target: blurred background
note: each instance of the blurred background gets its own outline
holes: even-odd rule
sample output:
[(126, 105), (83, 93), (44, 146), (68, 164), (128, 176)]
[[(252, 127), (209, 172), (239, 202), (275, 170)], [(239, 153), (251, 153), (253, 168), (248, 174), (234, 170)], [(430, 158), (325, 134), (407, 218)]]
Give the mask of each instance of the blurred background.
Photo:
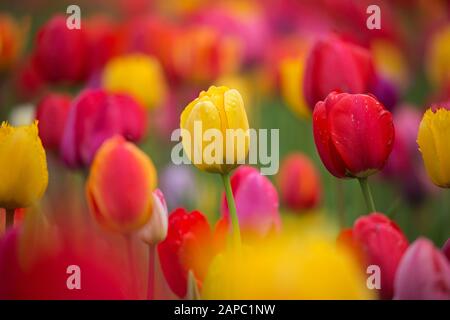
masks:
[[(15, 124), (30, 123), (35, 116), (36, 107), (49, 92), (68, 94), (72, 100), (85, 88), (98, 88), (104, 86), (109, 62), (116, 58), (138, 53), (151, 57), (157, 72), (151, 73), (155, 81), (135, 93), (147, 105), (149, 129), (139, 145), (153, 160), (157, 168), (160, 187), (166, 196), (170, 211), (178, 207), (201, 210), (213, 224), (219, 217), (222, 185), (215, 175), (204, 174), (192, 166), (174, 166), (169, 158), (175, 142), (170, 141), (170, 133), (179, 126), (179, 115), (188, 102), (211, 85), (225, 85), (238, 89), (243, 95), (251, 128), (280, 129), (280, 163), (291, 152), (301, 152), (311, 159), (320, 177), (320, 199), (313, 207), (293, 208), (281, 200), (282, 216), (299, 215), (306, 216), (321, 212), (331, 220), (341, 221), (346, 226), (351, 226), (356, 217), (367, 212), (356, 180), (338, 181), (325, 170), (317, 154), (313, 139), (310, 112), (302, 96), (304, 68), (309, 50), (315, 41), (331, 33), (365, 48), (371, 53), (377, 73), (383, 79), (375, 94), (394, 115), (396, 142), (393, 153), (384, 171), (370, 179), (377, 209), (395, 220), (410, 240), (424, 234), (440, 246), (447, 239), (450, 229), (450, 198), (447, 190), (441, 190), (431, 184), (426, 176), (416, 142), (417, 126), (425, 109), (433, 105), (450, 102), (450, 1), (442, 0), (369, 0), (327, 0), (193, 1), (108, 0), (84, 1), (6, 0), (0, 2), (0, 118)], [(84, 191), (85, 169), (66, 170), (57, 150), (48, 153), (50, 181), (42, 206), (61, 215), (69, 215), (72, 208), (85, 208)], [(58, 78), (58, 70), (42, 75), (35, 61), (39, 32), (57, 15), (67, 18), (66, 8), (73, 4), (80, 6), (82, 40), (69, 41), (64, 33), (54, 41), (40, 45), (54, 51), (53, 62), (64, 61), (78, 71), (74, 76)], [(369, 30), (366, 26), (368, 6), (374, 4), (381, 8), (381, 29)], [(123, 82), (142, 76), (139, 68), (129, 68), (110, 81)], [(269, 177), (280, 191), (277, 175)], [(72, 199), (61, 204), (61, 198), (56, 196), (61, 194)], [(87, 210), (80, 209), (89, 219)]]

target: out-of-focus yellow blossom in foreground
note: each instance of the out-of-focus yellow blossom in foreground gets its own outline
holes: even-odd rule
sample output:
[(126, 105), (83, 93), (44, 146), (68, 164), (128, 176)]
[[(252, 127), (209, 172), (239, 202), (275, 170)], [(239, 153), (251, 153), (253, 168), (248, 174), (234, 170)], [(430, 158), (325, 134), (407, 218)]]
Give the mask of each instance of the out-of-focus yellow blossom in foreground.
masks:
[(38, 134), (37, 121), (28, 126), (13, 127), (3, 121), (0, 128), (0, 169), (0, 206), (1, 208), (12, 209), (28, 207), (43, 196), (48, 184), (48, 175), (46, 157), (45, 152)]
[(157, 59), (148, 55), (140, 54), (131, 54), (117, 57), (110, 60), (105, 67), (102, 76), (102, 84), (105, 89), (112, 92), (121, 92), (129, 94), (144, 106), (148, 108), (154, 108), (159, 106), (165, 101), (167, 94), (167, 86), (162, 67)]
[(428, 51), (428, 55), (425, 60), (427, 63), (427, 72), (430, 79), (436, 86), (440, 87), (444, 85), (449, 83), (450, 79), (450, 25), (449, 25), (440, 31), (435, 33), (430, 44)]
[(406, 58), (402, 54), (401, 50), (396, 46), (390, 42), (383, 40), (378, 39), (373, 41), (371, 45), (371, 50), (373, 54), (374, 61), (376, 69), (393, 81), (397, 86), (404, 87), (408, 80), (406, 61)]
[(209, 299), (369, 299), (376, 298), (366, 286), (366, 278), (361, 267), (353, 255), (344, 248), (337, 245), (335, 241), (319, 231), (314, 233), (305, 233), (299, 236), (293, 232), (289, 232), (277, 238), (273, 238), (251, 247), (244, 247), (243, 251), (239, 253), (229, 250), (217, 256), (212, 263), (203, 285), (202, 298)]
[(440, 187), (449, 188), (450, 186), (450, 138), (450, 111), (441, 107), (435, 111), (428, 109), (425, 113), (420, 124), (417, 141), (422, 155), (426, 170), (433, 183)]
[(294, 58), (290, 57), (282, 60), (280, 64), (280, 71), (279, 69), (280, 79), (281, 95), (288, 106), (294, 113), (303, 118), (311, 118), (311, 112), (305, 101), (303, 93), (304, 58)]
[[(212, 86), (206, 91), (202, 91), (197, 98), (187, 105), (181, 115), (180, 124), (183, 147), (188, 157), (197, 168), (205, 171), (219, 173), (227, 173), (244, 162), (249, 150), (249, 126), (243, 100), (239, 92), (235, 89), (230, 89), (224, 86), (218, 87)], [(217, 134), (221, 134), (221, 137), (212, 137), (212, 142), (202, 142), (203, 134), (210, 129), (215, 129)], [(202, 132), (198, 130), (200, 124)], [(227, 131), (232, 134), (227, 136)], [(232, 129), (232, 132), (227, 130)]]

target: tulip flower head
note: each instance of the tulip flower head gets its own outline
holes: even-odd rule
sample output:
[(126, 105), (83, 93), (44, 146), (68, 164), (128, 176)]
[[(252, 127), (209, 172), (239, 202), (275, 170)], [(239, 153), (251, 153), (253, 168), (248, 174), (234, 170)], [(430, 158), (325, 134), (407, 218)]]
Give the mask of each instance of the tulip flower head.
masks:
[(287, 207), (296, 210), (310, 209), (315, 207), (320, 202), (321, 194), (321, 184), (319, 175), (312, 161), (305, 155), (298, 153), (294, 153), (289, 155), (283, 160), (279, 174), (277, 178), (281, 196), (284, 203)]
[(0, 207), (10, 210), (27, 207), (34, 203), (43, 196), (48, 184), (48, 174), (45, 150), (38, 135), (38, 126), (36, 122), (28, 126), (13, 127), (4, 122), (0, 125), (0, 169), (0, 201)]
[(368, 50), (355, 44), (342, 40), (337, 37), (331, 37), (318, 41), (312, 48), (307, 59), (303, 85), (305, 97), (309, 107), (313, 109), (317, 102), (325, 99), (330, 92), (337, 91), (352, 93), (367, 93), (374, 76), (374, 68), (372, 58)]
[(59, 149), (68, 115), (71, 103), (71, 99), (69, 96), (62, 94), (49, 94), (42, 99), (37, 106), (36, 114), (36, 118), (38, 121), (39, 131), (39, 135), (45, 148), (59, 151)]
[(131, 54), (133, 55), (122, 56), (111, 59), (105, 66), (102, 76), (102, 82), (103, 86), (106, 90), (111, 92), (126, 93), (133, 97), (140, 103), (148, 108), (154, 108), (162, 104), (166, 100), (167, 90), (162, 68), (158, 61), (153, 57), (142, 54)]
[(142, 240), (149, 245), (153, 245), (158, 243), (162, 241), (166, 238), (167, 234), (168, 226), (168, 211), (165, 199), (163, 193), (158, 189), (152, 192), (153, 204), (153, 210), (152, 214), (150, 218), (144, 227), (139, 231), (139, 235)]
[(157, 180), (155, 167), (149, 157), (135, 146), (120, 136), (115, 136), (104, 142), (95, 156), (86, 185), (86, 192), (90, 210), (99, 223), (110, 230), (126, 234), (142, 228), (152, 216), (154, 206), (151, 192), (155, 189)]
[(403, 300), (407, 299), (422, 300), (450, 300), (450, 263), (441, 251), (434, 247), (433, 243), (427, 239), (423, 238), (419, 238), (409, 246), (402, 259), (398, 268), (395, 279), (395, 293), (394, 298)]
[(167, 238), (157, 246), (162, 270), (168, 284), (171, 289), (178, 297), (182, 298), (186, 297), (187, 289), (188, 276), (189, 270), (193, 272), (199, 288), (200, 288), (207, 271), (213, 253), (212, 248), (212, 238), (210, 226), (204, 215), (198, 211), (188, 212), (184, 209), (180, 208), (169, 214), (169, 224)]
[[(260, 174), (257, 169), (249, 166), (240, 166), (233, 174), (231, 178), (231, 186), (236, 203), (236, 207), (240, 226), (244, 236), (261, 238), (267, 236), (271, 231), (280, 231), (281, 221), (278, 209), (278, 195), (275, 188), (268, 178)], [(228, 222), (229, 216), (229, 211), (225, 196), (225, 193), (222, 197), (222, 215)]]
[(131, 97), (125, 94), (112, 94), (99, 89), (97, 90), (85, 90), (74, 100), (71, 106), (65, 128), (60, 150), (62, 158), (67, 165), (72, 168), (76, 168), (89, 165), (98, 149), (105, 140), (117, 134), (121, 135), (128, 140), (135, 142), (143, 138), (147, 127), (147, 118), (145, 114), (145, 109)]
[[(233, 169), (244, 162), (249, 150), (249, 126), (243, 100), (240, 94), (237, 90), (228, 88), (224, 86), (218, 87), (212, 86), (206, 91), (202, 91), (197, 99), (188, 104), (181, 115), (180, 126), (182, 130), (181, 134), (184, 151), (195, 166), (201, 170), (218, 173), (228, 173)], [(202, 144), (203, 132), (212, 133), (220, 137), (210, 144)], [(214, 152), (211, 151), (211, 145), (214, 145)]]
[(39, 74), (46, 80), (53, 83), (58, 82), (77, 82), (84, 79), (87, 74), (87, 43), (85, 34), (83, 29), (68, 29), (66, 23), (66, 17), (62, 15), (57, 15), (47, 22), (39, 31), (37, 35), (34, 56), (34, 61), (36, 64)]
[(362, 94), (352, 94), (331, 92), (325, 100), (317, 103), (313, 115), (313, 127), (315, 144), (323, 163), (330, 173), (339, 178), (365, 178), (375, 173), (383, 168), (392, 150), (395, 134), (392, 116), (373, 96)]
[(427, 173), (435, 185), (444, 188), (450, 188), (450, 155), (448, 151), (449, 149), (450, 125), (450, 111), (444, 108), (440, 108), (436, 110), (428, 109), (425, 113), (420, 124), (417, 140)]
[(367, 265), (375, 265), (380, 268), (381, 276), (381, 287), (380, 294), (383, 299), (391, 299), (393, 295), (393, 291), (394, 281), (398, 266), (402, 257), (408, 246), (408, 242), (405, 236), (399, 227), (391, 220), (382, 214), (378, 213), (372, 213), (372, 214), (358, 218), (354, 224), (352, 235), (361, 249), (366, 258)]

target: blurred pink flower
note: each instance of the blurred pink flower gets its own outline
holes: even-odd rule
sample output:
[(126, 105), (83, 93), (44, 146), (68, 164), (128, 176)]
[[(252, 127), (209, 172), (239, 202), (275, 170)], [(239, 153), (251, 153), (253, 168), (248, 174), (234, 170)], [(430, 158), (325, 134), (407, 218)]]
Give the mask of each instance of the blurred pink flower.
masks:
[(70, 167), (74, 168), (86, 166), (90, 164), (97, 150), (105, 140), (117, 134), (121, 135), (126, 139), (133, 142), (137, 142), (143, 138), (147, 127), (147, 116), (144, 108), (128, 95), (122, 94), (112, 94), (102, 90), (85, 90), (74, 100), (70, 109), (66, 126), (64, 132), (61, 148), (61, 155), (66, 164)]
[(425, 238), (419, 238), (409, 246), (400, 262), (395, 279), (394, 290), (394, 299), (409, 299), (418, 300), (429, 299), (436, 300), (434, 299), (450, 300), (450, 266), (449, 262), (439, 249), (434, 247), (433, 243), (429, 240)]
[[(260, 174), (257, 169), (249, 166), (240, 166), (234, 173), (231, 178), (231, 185), (236, 204), (236, 206), (240, 227), (244, 237), (249, 236), (263, 237), (274, 231), (278, 231), (281, 226), (281, 222), (278, 208), (279, 204), (277, 191), (268, 178)], [(227, 221), (229, 218), (228, 206), (224, 195), (223, 195), (221, 209), (222, 215)]]

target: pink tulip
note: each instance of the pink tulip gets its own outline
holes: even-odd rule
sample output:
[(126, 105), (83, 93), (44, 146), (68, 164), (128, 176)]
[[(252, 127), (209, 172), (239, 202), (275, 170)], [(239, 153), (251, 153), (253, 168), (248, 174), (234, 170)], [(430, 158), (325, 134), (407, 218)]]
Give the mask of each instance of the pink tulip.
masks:
[(64, 132), (61, 148), (61, 154), (63, 159), (69, 167), (75, 168), (90, 165), (97, 150), (105, 140), (117, 134), (121, 135), (129, 141), (136, 142), (143, 138), (147, 125), (147, 118), (144, 108), (128, 95), (122, 94), (112, 94), (102, 90), (84, 90), (75, 100), (70, 109), (66, 126)]
[[(260, 237), (264, 237), (272, 231), (279, 230), (281, 223), (278, 208), (279, 203), (276, 189), (267, 177), (261, 175), (257, 169), (247, 166), (241, 166), (235, 172), (231, 178), (231, 183), (233, 194), (235, 199), (237, 212), (241, 230), (244, 235)], [(223, 195), (221, 212), (225, 219), (229, 220), (229, 215), (228, 206), (224, 195)]]
[(449, 262), (441, 251), (434, 247), (433, 243), (425, 238), (420, 238), (410, 245), (405, 253), (399, 265), (395, 279), (394, 290), (394, 299), (401, 299), (426, 300), (430, 299), (435, 300), (439, 299), (446, 300), (450, 300), (450, 266)]

